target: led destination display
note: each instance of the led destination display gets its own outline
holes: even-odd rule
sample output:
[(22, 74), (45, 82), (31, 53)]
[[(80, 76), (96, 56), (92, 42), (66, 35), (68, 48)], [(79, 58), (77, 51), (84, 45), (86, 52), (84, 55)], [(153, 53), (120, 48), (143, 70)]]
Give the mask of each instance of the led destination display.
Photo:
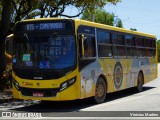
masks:
[(54, 30), (65, 29), (65, 23), (59, 22), (55, 23), (42, 23), (30, 24), (26, 24), (24, 27), (24, 29), (28, 31), (41, 30)]

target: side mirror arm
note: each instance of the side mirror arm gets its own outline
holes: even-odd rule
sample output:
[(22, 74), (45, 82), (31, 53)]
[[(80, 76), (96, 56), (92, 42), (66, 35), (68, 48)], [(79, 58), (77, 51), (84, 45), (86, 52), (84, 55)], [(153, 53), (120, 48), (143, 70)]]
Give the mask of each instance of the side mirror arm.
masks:
[(83, 59), (84, 55), (84, 35), (82, 33), (81, 38), (81, 47), (82, 49), (81, 48), (82, 57)]

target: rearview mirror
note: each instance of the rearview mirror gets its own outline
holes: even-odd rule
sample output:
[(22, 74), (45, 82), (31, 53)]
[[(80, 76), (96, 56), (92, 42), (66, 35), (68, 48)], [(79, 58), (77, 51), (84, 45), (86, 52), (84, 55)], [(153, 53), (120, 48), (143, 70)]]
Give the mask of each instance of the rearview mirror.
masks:
[(6, 55), (8, 58), (12, 58), (13, 54), (13, 41), (14, 35), (12, 34), (6, 37), (6, 46), (5, 44), (6, 48)]

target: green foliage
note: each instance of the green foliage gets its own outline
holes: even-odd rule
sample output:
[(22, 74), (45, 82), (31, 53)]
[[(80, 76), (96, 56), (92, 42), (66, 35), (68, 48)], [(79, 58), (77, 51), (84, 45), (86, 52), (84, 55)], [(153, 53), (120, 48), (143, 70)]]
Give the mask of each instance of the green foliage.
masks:
[(157, 46), (158, 58), (158, 62), (160, 62), (160, 40), (157, 40)]
[[(95, 8), (96, 7), (100, 8), (105, 7), (103, 6), (107, 4), (105, 3), (110, 3), (115, 5), (118, 2), (120, 2), (120, 0), (94, 0), (94, 3), (93, 0), (11, 0), (13, 8), (12, 19), (13, 23), (17, 22), (17, 21), (25, 19), (29, 19), (37, 17), (43, 18), (48, 17), (55, 17), (62, 16), (71, 18), (72, 17), (77, 17), (83, 13), (85, 9), (86, 10), (93, 11)], [(72, 6), (73, 7), (79, 11), (77, 14), (73, 15), (66, 15), (64, 11), (67, 10), (65, 9)]]
[(136, 28), (130, 28), (130, 30), (134, 31), (138, 31), (137, 30)]
[[(95, 18), (95, 22), (104, 24), (111, 25), (113, 26), (114, 22), (114, 14), (110, 14), (106, 12), (106, 11), (102, 9), (103, 10), (100, 9), (95, 10), (95, 14), (94, 12)], [(92, 13), (88, 11), (85, 11), (83, 14), (81, 19), (85, 20), (92, 21), (92, 16), (91, 18), (92, 14)]]
[[(94, 12), (95, 18), (95, 22), (104, 24), (113, 26), (120, 27), (122, 28), (123, 26), (122, 22), (119, 18), (115, 17), (115, 15), (113, 13), (111, 14), (107, 12), (103, 9), (96, 9)], [(83, 14), (81, 18), (81, 19), (85, 20), (92, 21), (92, 17), (90, 16), (92, 16), (92, 12), (91, 12), (88, 10), (86, 10)]]
[[(85, 11), (94, 11), (95, 7), (98, 8), (103, 8), (106, 3), (108, 3), (116, 5), (116, 3), (120, 2), (120, 0), (80, 0), (9, 0), (10, 2), (10, 6), (12, 10), (6, 15), (9, 16), (11, 25), (10, 26), (10, 30), (8, 31), (12, 31), (13, 29), (14, 24), (18, 21), (26, 19), (30, 19), (40, 17), (40, 18), (53, 17), (63, 16), (66, 17), (77, 17), (83, 13)], [(106, 19), (106, 21), (100, 21), (103, 23), (107, 22), (109, 25), (113, 25), (114, 24), (113, 22), (114, 16), (112, 15), (110, 15), (104, 11), (102, 12), (106, 15), (104, 16), (101, 13), (101, 17), (104, 17), (104, 19)], [(79, 11), (77, 14), (73, 15), (66, 15), (64, 11), (67, 10), (65, 9), (72, 6)], [(1, 19), (2, 16), (1, 15), (3, 7), (3, 6), (8, 0), (1, 0), (0, 2), (0, 22), (2, 22)], [(96, 18), (98, 22), (100, 19), (100, 18)], [(99, 12), (98, 15), (100, 12), (100, 11), (96, 11)], [(105, 18), (110, 18), (108, 19)]]
[[(6, 36), (11, 33), (13, 27), (16, 22), (25, 19), (29, 19), (37, 17), (43, 18), (48, 17), (56, 17), (60, 16), (69, 17), (76, 17), (83, 13), (84, 10), (89, 9), (93, 11), (95, 8), (95, 6), (101, 8), (108, 3), (115, 4), (118, 2), (120, 2), (120, 0), (76, 0), (0, 0), (0, 69), (2, 72), (4, 65), (5, 67), (4, 52), (5, 54), (4, 47), (5, 49), (5, 44), (4, 44)], [(75, 15), (68, 15), (64, 14), (64, 10), (65, 11), (67, 7), (71, 7), (72, 6), (78, 10), (79, 12)], [(2, 75), (1, 73), (0, 74), (1, 75)]]
[(121, 0), (79, 0), (84, 4), (86, 4), (86, 8), (83, 10), (91, 11), (89, 12), (94, 13), (96, 7), (97, 8), (101, 9), (107, 4), (105, 3), (109, 3), (115, 5), (119, 2), (121, 2)]
[(117, 18), (117, 21), (115, 25), (117, 27), (123, 28), (123, 24), (121, 20), (122, 19)]

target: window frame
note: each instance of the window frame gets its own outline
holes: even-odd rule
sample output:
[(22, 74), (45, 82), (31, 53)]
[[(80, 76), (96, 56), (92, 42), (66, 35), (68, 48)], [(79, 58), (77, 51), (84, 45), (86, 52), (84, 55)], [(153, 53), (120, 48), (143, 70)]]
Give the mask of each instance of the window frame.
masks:
[[(112, 45), (113, 47), (112, 42), (111, 35), (111, 31), (110, 31), (106, 29), (96, 28), (97, 38), (97, 44), (98, 54), (98, 58), (113, 58), (113, 48)], [(101, 32), (102, 31), (109, 34), (110, 43), (106, 42), (107, 43), (99, 43), (98, 33)], [(111, 56), (100, 56), (100, 48), (99, 50), (100, 46), (105, 46), (109, 47), (107, 46), (111, 47), (110, 52), (111, 50)]]
[[(112, 42), (113, 56), (115, 58), (126, 58), (127, 57), (126, 54), (126, 49), (124, 35), (126, 34), (119, 32), (113, 31), (111, 35)], [(124, 47), (124, 56), (122, 55), (123, 56), (117, 55), (115, 54), (118, 54), (114, 52), (116, 52), (114, 48), (115, 47)], [(118, 43), (114, 43), (113, 37), (114, 35), (121, 36), (123, 40), (123, 44), (119, 44), (119, 41)], [(116, 40), (116, 42), (117, 42), (117, 41)]]
[[(126, 50), (126, 54), (127, 58), (137, 58), (137, 50), (135, 38), (135, 35), (131, 34), (125, 34), (124, 38), (125, 40), (126, 45), (125, 43)], [(134, 51), (135, 49), (134, 53), (135, 51), (135, 55), (128, 55), (128, 51), (127, 48), (135, 48)], [(127, 41), (126, 37), (128, 36), (132, 37), (133, 44), (127, 44), (126, 40)]]
[(96, 40), (95, 35), (89, 34), (85, 34), (85, 33), (82, 35), (87, 36), (94, 37), (94, 55), (95, 53), (94, 57), (85, 57), (84, 55), (83, 59), (95, 59), (97, 55), (96, 52)]

